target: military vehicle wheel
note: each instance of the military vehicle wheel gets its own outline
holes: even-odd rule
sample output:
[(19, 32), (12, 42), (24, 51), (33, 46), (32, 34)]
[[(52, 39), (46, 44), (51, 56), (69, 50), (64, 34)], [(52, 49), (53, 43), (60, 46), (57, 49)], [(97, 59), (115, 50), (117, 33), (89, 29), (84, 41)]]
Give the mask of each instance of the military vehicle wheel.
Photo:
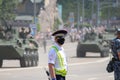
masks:
[(33, 50), (32, 50), (31, 54), (32, 52), (31, 58), (32, 62), (32, 66), (37, 66), (38, 64), (38, 55), (37, 51)]
[(23, 56), (20, 60), (20, 66), (22, 67), (26, 67), (25, 58)]
[(100, 54), (101, 57), (108, 57), (109, 56), (109, 52), (104, 50), (104, 52), (103, 50)]
[(0, 69), (2, 67), (3, 61), (4, 60), (0, 60)]
[(77, 47), (77, 57), (85, 57), (86, 56), (86, 52), (84, 51), (82, 50), (84, 50), (83, 47), (82, 48), (79, 44)]
[(26, 50), (26, 67), (31, 67), (32, 65), (31, 59), (31, 55), (30, 50)]
[(39, 58), (38, 55), (39, 57), (38, 53), (37, 49), (36, 51), (35, 49), (35, 66), (38, 66), (38, 62)]
[(30, 66), (29, 57), (29, 51), (25, 51), (23, 56), (20, 60), (20, 63), (21, 67), (29, 67)]
[(85, 57), (86, 55), (86, 53), (82, 51), (81, 52), (80, 51), (78, 55), (80, 56), (78, 57)]
[(26, 51), (28, 51), (27, 58), (27, 60), (26, 65), (27, 63), (29, 68), (30, 67), (35, 66), (35, 62), (34, 58), (35, 54), (33, 50), (30, 49)]
[(30, 55), (31, 59), (30, 57), (31, 62), (31, 66), (35, 66), (35, 59), (34, 61), (35, 54), (33, 50), (31, 50), (31, 57)]
[(86, 52), (83, 51), (79, 49), (77, 51), (77, 57), (85, 57), (86, 56)]

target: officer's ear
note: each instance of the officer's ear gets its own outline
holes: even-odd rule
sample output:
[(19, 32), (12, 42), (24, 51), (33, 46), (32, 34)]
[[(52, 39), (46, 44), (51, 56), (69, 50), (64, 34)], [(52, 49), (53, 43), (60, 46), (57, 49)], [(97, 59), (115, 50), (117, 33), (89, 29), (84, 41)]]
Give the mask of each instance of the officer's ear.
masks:
[(57, 41), (58, 37), (56, 35), (55, 37), (55, 41)]

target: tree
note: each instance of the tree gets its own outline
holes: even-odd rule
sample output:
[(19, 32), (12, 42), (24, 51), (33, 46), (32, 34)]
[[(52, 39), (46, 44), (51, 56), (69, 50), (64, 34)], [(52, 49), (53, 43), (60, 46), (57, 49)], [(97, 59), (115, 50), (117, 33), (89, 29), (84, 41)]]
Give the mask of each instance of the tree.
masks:
[(5, 25), (6, 24), (6, 20), (14, 20), (15, 16), (15, 11), (14, 11), (16, 7), (17, 3), (17, 0), (0, 0), (0, 21), (1, 25)]
[[(116, 1), (119, 1), (117, 3), (120, 3), (120, 1), (119, 0), (99, 0), (101, 5), (100, 8), (102, 9), (100, 10), (101, 16), (100, 14), (101, 19), (107, 19), (108, 15), (108, 10), (110, 10), (110, 17), (115, 17), (113, 16), (117, 17), (120, 17), (120, 10), (119, 12), (120, 6), (119, 7), (120, 4), (117, 5), (119, 6), (116, 5)], [(68, 18), (70, 12), (74, 12), (76, 22), (77, 20), (77, 12), (78, 14), (77, 9), (77, 4), (78, 2), (76, 1), (79, 1), (80, 5), (80, 12), (79, 13), (81, 17), (82, 15), (82, 4), (83, 6), (82, 2), (83, 0), (57, 0), (57, 3), (62, 5), (63, 7), (63, 12), (62, 10), (63, 14), (63, 19), (65, 22)], [(84, 11), (85, 14), (84, 15), (86, 19), (90, 19), (92, 14), (92, 10), (93, 12), (93, 14), (97, 14), (97, 0), (84, 0), (85, 4), (84, 3), (84, 7), (85, 11), (84, 9), (85, 13)], [(105, 6), (112, 6), (110, 7), (102, 8)], [(115, 4), (116, 6), (114, 6)], [(92, 7), (93, 5), (93, 9)]]
[(102, 19), (106, 19), (108, 17), (108, 13), (110, 18), (116, 17), (120, 17), (120, 10), (119, 12), (120, 8), (119, 4), (120, 5), (119, 3), (118, 5), (116, 1), (118, 0), (109, 0), (109, 2), (108, 1), (104, 1), (104, 3), (108, 3), (109, 4), (104, 5), (106, 4), (102, 4), (101, 7), (101, 17)]

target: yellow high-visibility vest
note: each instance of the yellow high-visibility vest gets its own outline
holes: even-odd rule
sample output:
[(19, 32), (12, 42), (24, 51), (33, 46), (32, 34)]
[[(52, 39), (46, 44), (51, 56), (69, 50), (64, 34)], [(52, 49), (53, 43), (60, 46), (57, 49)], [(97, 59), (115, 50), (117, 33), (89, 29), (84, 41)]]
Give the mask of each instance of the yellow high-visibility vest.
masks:
[(54, 48), (57, 54), (58, 59), (59, 63), (60, 69), (55, 68), (55, 72), (58, 76), (59, 75), (65, 76), (67, 73), (67, 71), (64, 65), (64, 59), (60, 53), (57, 47), (56, 46), (52, 46), (52, 48)]

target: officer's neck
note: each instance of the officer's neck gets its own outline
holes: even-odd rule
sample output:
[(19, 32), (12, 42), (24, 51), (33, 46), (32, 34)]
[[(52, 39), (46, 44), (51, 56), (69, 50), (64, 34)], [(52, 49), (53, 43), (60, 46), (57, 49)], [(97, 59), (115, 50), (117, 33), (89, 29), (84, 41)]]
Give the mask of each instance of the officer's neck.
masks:
[(61, 48), (62, 45), (58, 43), (58, 44)]
[(56, 42), (57, 45), (61, 47), (62, 45)]

